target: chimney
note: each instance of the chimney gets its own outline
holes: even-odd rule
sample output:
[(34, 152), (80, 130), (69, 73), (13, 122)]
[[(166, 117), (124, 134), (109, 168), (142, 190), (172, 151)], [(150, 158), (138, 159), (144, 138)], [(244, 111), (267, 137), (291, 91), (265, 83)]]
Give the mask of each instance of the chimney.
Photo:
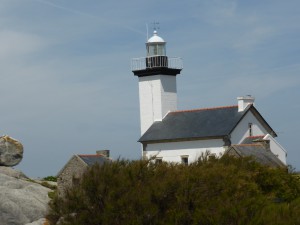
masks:
[(257, 142), (264, 146), (264, 147), (266, 150), (267, 151), (271, 151), (270, 144), (270, 140), (261, 139), (254, 141)]
[(250, 95), (246, 95), (248, 96), (240, 97), (237, 98), (238, 102), (238, 112), (240, 112), (244, 111), (247, 107), (248, 105), (253, 104), (254, 104), (254, 102), (255, 98)]
[(97, 150), (96, 153), (98, 155), (102, 155), (108, 158), (109, 158), (110, 154), (110, 150)]

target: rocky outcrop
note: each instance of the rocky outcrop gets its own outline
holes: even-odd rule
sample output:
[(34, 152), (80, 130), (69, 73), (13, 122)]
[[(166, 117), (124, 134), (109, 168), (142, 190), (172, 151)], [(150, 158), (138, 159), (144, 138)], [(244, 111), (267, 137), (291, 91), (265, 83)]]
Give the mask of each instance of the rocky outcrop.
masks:
[(25, 224), (28, 225), (49, 225), (49, 223), (46, 219), (42, 218), (43, 219), (40, 219), (31, 223)]
[(16, 165), (22, 160), (23, 156), (23, 145), (18, 141), (6, 135), (0, 137), (0, 166), (14, 166)]
[(47, 213), (49, 199), (48, 194), (51, 190), (42, 186), (39, 184), (14, 177), (12, 177), (2, 173), (0, 173), (0, 224), (11, 225), (37, 224), (43, 224), (43, 220), (39, 219), (44, 217)]
[(8, 176), (20, 179), (28, 179), (28, 178), (25, 174), (20, 171), (16, 170), (11, 167), (0, 166), (0, 174), (4, 174)]

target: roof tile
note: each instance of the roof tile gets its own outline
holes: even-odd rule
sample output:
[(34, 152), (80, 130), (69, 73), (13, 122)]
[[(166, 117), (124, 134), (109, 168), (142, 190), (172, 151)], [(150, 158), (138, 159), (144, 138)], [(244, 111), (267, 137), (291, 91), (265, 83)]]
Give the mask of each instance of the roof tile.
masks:
[(233, 149), (237, 152), (242, 156), (244, 157), (251, 156), (258, 162), (264, 165), (270, 166), (273, 167), (284, 167), (285, 165), (279, 160), (277, 156), (272, 153), (272, 152), (268, 150), (261, 144), (240, 144), (238, 145), (232, 145), (230, 149), (227, 152)]
[(84, 155), (78, 155), (78, 157), (79, 157), (89, 166), (91, 166), (97, 163), (100, 165), (104, 164), (105, 162), (109, 162), (110, 160), (110, 159), (102, 155), (86, 155), (82, 154)]
[(144, 134), (139, 140), (141, 142), (170, 140), (187, 139), (220, 137), (220, 138), (230, 134), (232, 130), (237, 124), (246, 112), (238, 112), (238, 106), (221, 106), (223, 107), (206, 108), (190, 110), (178, 111), (171, 112), (166, 115), (162, 121), (155, 121), (152, 125)]
[(203, 108), (196, 109), (184, 110), (179, 110), (170, 112), (170, 114), (180, 113), (187, 112), (196, 112), (203, 111), (212, 110), (225, 109), (232, 108), (236, 108), (239, 106), (235, 105), (231, 105), (233, 106), (223, 106), (219, 107)]

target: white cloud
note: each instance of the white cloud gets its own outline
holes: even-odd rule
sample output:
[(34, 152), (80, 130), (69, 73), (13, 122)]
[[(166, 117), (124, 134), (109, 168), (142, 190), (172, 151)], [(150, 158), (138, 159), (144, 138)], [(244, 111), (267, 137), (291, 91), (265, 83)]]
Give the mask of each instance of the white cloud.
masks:
[(300, 86), (300, 79), (299, 75), (300, 68), (300, 64), (290, 65), (291, 66), (280, 67), (259, 71), (254, 70), (249, 72), (246, 71), (242, 74), (236, 74), (235, 76), (231, 76), (229, 80), (225, 84), (222, 91), (225, 92), (228, 90), (231, 92), (239, 91), (243, 93), (240, 94), (252, 94), (260, 97), (261, 98), (268, 98), (275, 94), (279, 93), (286, 92), (292, 88)]
[(228, 22), (232, 22), (236, 15), (238, 3), (236, 0), (225, 0), (227, 1), (221, 0), (207, 0), (205, 1), (195, 1), (191, 3), (190, 4), (193, 14), (192, 14), (194, 18), (198, 18), (206, 22), (211, 25), (216, 26), (221, 26), (228, 23)]
[(0, 33), (0, 59), (3, 60), (5, 59), (22, 57), (37, 51), (40, 51), (46, 44), (44, 40), (36, 35), (32, 34), (24, 33), (11, 30), (1, 30)]
[(239, 51), (249, 51), (253, 50), (258, 47), (259, 47), (259, 45), (268, 40), (268, 38), (272, 37), (273, 34), (274, 36), (274, 30), (270, 27), (263, 27), (257, 26), (259, 27), (250, 28), (244, 32), (241, 36), (237, 37), (236, 38), (233, 43), (233, 47), (237, 49)]

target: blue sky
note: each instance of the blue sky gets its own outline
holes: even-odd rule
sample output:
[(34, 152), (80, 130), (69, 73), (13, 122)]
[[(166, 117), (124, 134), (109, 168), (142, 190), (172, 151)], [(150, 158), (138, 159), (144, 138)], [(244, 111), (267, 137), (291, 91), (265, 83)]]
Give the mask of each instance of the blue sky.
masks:
[(56, 174), (74, 153), (91, 154), (100, 149), (110, 149), (113, 159), (120, 158), (138, 159), (141, 155), (138, 139), (140, 134), (138, 95), (138, 82), (130, 69), (130, 59), (145, 56), (146, 24), (151, 28), (151, 22), (160, 21), (159, 35), (167, 41), (167, 55), (183, 57), (184, 69), (177, 79), (178, 91), (179, 109), (188, 109), (229, 105), (237, 104), (236, 97), (249, 94), (255, 96), (257, 108), (279, 136), (277, 140), (288, 150), (288, 163), (300, 171), (300, 154), (298, 138), (300, 133), (300, 45), (300, 0), (261, 0), (246, 1), (230, 0), (152, 1), (130, 0), (126, 1), (38, 0), (0, 0), (0, 94), (1, 98), (0, 131), (21, 141), (24, 146), (24, 158), (17, 167), (30, 177), (42, 177)]

